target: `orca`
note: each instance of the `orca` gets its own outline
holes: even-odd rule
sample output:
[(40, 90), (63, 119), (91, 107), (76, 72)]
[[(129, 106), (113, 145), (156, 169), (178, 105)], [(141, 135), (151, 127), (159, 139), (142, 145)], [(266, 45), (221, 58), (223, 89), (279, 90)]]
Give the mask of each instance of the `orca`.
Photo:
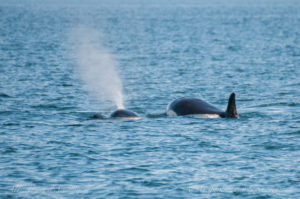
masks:
[(196, 98), (191, 98), (185, 97), (179, 98), (173, 101), (167, 106), (166, 110), (166, 114), (170, 116), (175, 116), (194, 115), (198, 115), (210, 118), (220, 117), (223, 118), (239, 118), (236, 108), (235, 97), (235, 93), (231, 93), (230, 97), (229, 98), (227, 107), (226, 111), (223, 111), (208, 103), (200, 99)]
[(117, 110), (111, 113), (110, 117), (113, 118), (124, 118), (135, 119), (140, 118), (137, 114), (131, 111), (123, 109), (117, 109)]
[(95, 114), (90, 118), (95, 119), (104, 119), (105, 117), (98, 113), (96, 114)]

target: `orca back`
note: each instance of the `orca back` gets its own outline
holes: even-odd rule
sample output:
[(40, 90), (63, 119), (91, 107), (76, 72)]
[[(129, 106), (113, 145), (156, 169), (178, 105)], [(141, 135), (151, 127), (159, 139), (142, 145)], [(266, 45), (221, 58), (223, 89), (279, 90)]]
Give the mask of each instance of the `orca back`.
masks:
[(206, 114), (217, 114), (219, 115), (225, 112), (204, 101), (200, 99), (194, 98), (179, 98), (174, 101), (168, 106), (167, 111), (172, 111), (176, 113), (176, 115), (187, 115)]
[(139, 117), (137, 114), (131, 111), (123, 109), (119, 109), (111, 113), (110, 117), (114, 118), (119, 117)]

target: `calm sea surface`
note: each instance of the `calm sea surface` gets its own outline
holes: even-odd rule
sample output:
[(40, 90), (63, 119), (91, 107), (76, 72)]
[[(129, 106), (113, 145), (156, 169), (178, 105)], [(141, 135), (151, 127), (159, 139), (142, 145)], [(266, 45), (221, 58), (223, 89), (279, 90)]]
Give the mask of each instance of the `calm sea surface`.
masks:
[[(226, 4), (221, 1), (151, 1), (136, 1), (126, 4), (121, 1), (88, 1), (84, 4), (77, 1), (17, 1), (13, 2), (0, 0), (0, 198), (292, 198), (300, 198), (300, 1), (230, 1)], [(77, 40), (71, 39), (73, 30), (83, 26), (86, 31), (101, 34), (101, 42), (117, 62), (117, 69), (122, 82), (125, 107), (139, 114), (144, 119), (136, 120), (108, 119), (109, 114), (116, 109), (115, 104), (97, 100), (86, 88), (76, 69), (77, 61)], [(193, 117), (168, 117), (164, 115), (167, 104), (178, 97), (186, 96), (203, 98), (221, 109), (225, 109), (230, 92), (235, 92), (240, 119), (212, 119)], [(101, 113), (105, 119), (92, 119), (94, 113)], [(90, 34), (81, 34), (78, 39), (90, 38)], [(102, 85), (110, 85), (110, 81), (98, 82)]]

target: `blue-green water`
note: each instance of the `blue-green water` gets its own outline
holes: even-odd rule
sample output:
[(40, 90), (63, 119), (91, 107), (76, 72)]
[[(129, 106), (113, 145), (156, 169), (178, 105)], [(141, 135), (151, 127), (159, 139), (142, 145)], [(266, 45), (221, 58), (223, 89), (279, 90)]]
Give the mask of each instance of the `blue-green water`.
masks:
[[(300, 198), (300, 77), (300, 6), (298, 1), (254, 1), (229, 2), (166, 1), (121, 3), (123, 1), (106, 2), (89, 1), (85, 3), (40, 1), (0, 1), (0, 198)], [(98, 100), (85, 87), (86, 82), (80, 78), (77, 69), (77, 41), (70, 39), (73, 31), (79, 27), (101, 34), (101, 42), (118, 63), (117, 68), (123, 84), (124, 105), (144, 118), (137, 120), (121, 120), (106, 118), (116, 108), (114, 104)], [(163, 114), (168, 103), (178, 97), (187, 96), (203, 98), (220, 108), (225, 109), (230, 92), (235, 92), (240, 119), (208, 119), (193, 117), (168, 117)], [(106, 119), (91, 119), (94, 113), (101, 113)], [(110, 82), (98, 82), (109, 86)], [(87, 34), (79, 37), (91, 36)]]

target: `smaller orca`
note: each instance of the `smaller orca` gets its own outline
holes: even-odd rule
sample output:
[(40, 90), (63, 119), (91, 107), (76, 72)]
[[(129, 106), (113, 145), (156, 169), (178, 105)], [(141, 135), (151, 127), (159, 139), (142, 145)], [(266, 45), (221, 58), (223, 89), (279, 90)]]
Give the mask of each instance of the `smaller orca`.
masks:
[(98, 113), (96, 114), (95, 114), (90, 118), (95, 119), (104, 119), (105, 117)]
[(113, 118), (124, 118), (135, 119), (140, 118), (137, 114), (131, 111), (123, 109), (117, 109), (117, 110), (111, 113), (110, 117)]
[(190, 98), (182, 97), (184, 98), (179, 98), (173, 101), (168, 105), (166, 110), (166, 114), (170, 116), (183, 115), (203, 115), (207, 117), (212, 117), (233, 118), (239, 118), (236, 108), (235, 99), (235, 93), (232, 93), (229, 98), (227, 107), (226, 111), (223, 111), (204, 101), (200, 99), (196, 98)]

